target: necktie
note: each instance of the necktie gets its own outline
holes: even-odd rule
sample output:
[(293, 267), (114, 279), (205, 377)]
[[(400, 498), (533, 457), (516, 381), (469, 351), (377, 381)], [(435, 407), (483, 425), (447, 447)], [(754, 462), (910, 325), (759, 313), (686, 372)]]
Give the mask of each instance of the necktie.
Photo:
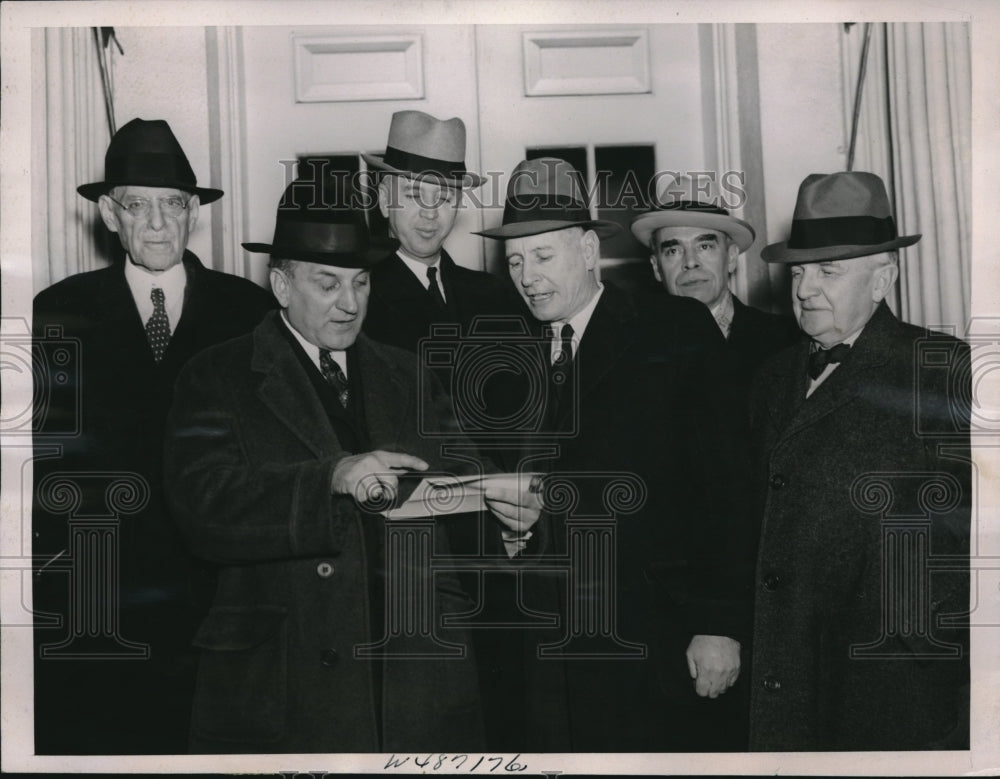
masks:
[(161, 362), (170, 340), (170, 330), (169, 321), (165, 307), (165, 296), (162, 288), (154, 287), (151, 291), (151, 300), (153, 304), (153, 313), (145, 325), (145, 330), (149, 344), (152, 350), (155, 363)]
[(569, 370), (573, 358), (572, 345), (572, 339), (574, 332), (572, 326), (568, 324), (564, 324), (560, 332), (560, 340), (559, 351), (556, 352), (552, 365), (552, 378), (554, 383), (558, 386), (564, 385), (568, 378)]
[(431, 299), (437, 308), (444, 310), (446, 306), (440, 287), (437, 280), (437, 273), (438, 269), (435, 267), (427, 267), (427, 276), (429, 284), (428, 292)]
[(321, 350), (320, 355), (320, 363), (321, 371), (324, 377), (337, 393), (341, 405), (346, 409), (349, 401), (349, 391), (347, 378), (340, 366), (333, 358), (330, 350)]
[(851, 348), (849, 344), (842, 343), (836, 345), (829, 349), (820, 349), (809, 354), (808, 371), (810, 378), (814, 380), (818, 378), (829, 364), (834, 364), (842, 362), (849, 352)]

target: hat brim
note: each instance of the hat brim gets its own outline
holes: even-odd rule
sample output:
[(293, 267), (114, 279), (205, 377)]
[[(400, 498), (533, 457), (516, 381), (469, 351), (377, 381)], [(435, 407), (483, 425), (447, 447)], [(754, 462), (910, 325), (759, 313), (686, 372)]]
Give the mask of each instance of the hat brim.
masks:
[(879, 244), (849, 245), (838, 245), (807, 249), (789, 249), (786, 241), (768, 245), (761, 252), (761, 258), (768, 263), (801, 264), (825, 262), (863, 257), (890, 251), (915, 244), (921, 238), (922, 233), (908, 236), (901, 236), (892, 241)]
[(487, 180), (478, 174), (468, 171), (464, 171), (448, 176), (431, 171), (417, 172), (396, 168), (384, 162), (383, 155), (362, 153), (362, 157), (370, 168), (385, 173), (389, 173), (439, 183), (449, 187), (461, 189), (479, 187)]
[(631, 225), (631, 232), (643, 246), (650, 247), (651, 237), (657, 229), (668, 227), (693, 227), (710, 229), (727, 234), (737, 245), (741, 253), (749, 249), (755, 239), (755, 231), (747, 222), (724, 214), (701, 213), (688, 209), (680, 210), (656, 210), (645, 213), (636, 218)]
[(534, 220), (536, 221), (516, 222), (481, 231), (473, 231), (473, 234), (493, 239), (503, 239), (523, 237), (564, 230), (573, 227), (580, 227), (586, 230), (593, 230), (601, 240), (612, 237), (620, 233), (622, 229), (618, 223), (602, 220), (578, 221), (554, 220)]
[(370, 268), (396, 251), (399, 245), (396, 240), (383, 240), (360, 252), (315, 252), (290, 248), (276, 247), (272, 244), (249, 242), (242, 243), (243, 248), (254, 253), (264, 253), (289, 260), (308, 262), (330, 266), (348, 268)]
[(81, 196), (96, 203), (102, 195), (109, 193), (112, 188), (119, 186), (139, 186), (178, 189), (198, 196), (201, 205), (210, 203), (222, 197), (224, 192), (218, 189), (197, 187), (186, 183), (157, 181), (146, 181), (135, 179), (131, 179), (127, 181), (116, 181), (96, 182), (77, 186), (77, 191)]

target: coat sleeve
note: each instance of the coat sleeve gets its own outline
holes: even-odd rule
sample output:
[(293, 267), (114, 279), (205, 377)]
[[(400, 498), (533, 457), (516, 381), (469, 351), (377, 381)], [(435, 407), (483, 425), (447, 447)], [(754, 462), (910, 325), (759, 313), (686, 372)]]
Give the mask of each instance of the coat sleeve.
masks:
[(240, 389), (228, 386), (209, 359), (196, 359), (183, 370), (177, 382), (174, 404), (168, 417), (165, 439), (165, 480), (173, 517), (195, 554), (218, 563), (260, 562), (337, 553), (343, 546), (346, 527), (359, 516), (352, 499), (330, 495), (331, 475), (340, 455), (294, 461), (251, 461), (247, 449), (247, 420), (236, 411)]

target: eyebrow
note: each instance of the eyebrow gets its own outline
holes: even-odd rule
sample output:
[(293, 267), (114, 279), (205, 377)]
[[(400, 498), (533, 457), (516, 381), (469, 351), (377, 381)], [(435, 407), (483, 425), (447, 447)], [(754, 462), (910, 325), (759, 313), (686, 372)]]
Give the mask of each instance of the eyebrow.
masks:
[[(694, 243), (711, 242), (718, 243), (718, 237), (710, 233), (707, 233), (696, 236), (693, 240)], [(680, 245), (680, 241), (676, 239), (666, 239), (659, 243), (659, 250), (675, 246)]]

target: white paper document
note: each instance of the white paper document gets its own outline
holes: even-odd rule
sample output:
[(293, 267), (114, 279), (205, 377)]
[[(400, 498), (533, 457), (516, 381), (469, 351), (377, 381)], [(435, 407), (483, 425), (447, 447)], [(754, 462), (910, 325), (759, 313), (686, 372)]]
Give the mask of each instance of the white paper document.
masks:
[(506, 473), (502, 474), (478, 475), (460, 477), (445, 475), (432, 475), (423, 477), (408, 496), (406, 481), (421, 476), (413, 473), (400, 478), (399, 490), (400, 496), (396, 506), (380, 512), (389, 519), (407, 519), (431, 517), (470, 512), (479, 512), (486, 509), (484, 495), (488, 487), (494, 486), (517, 490), (540, 489), (541, 475), (533, 473)]

